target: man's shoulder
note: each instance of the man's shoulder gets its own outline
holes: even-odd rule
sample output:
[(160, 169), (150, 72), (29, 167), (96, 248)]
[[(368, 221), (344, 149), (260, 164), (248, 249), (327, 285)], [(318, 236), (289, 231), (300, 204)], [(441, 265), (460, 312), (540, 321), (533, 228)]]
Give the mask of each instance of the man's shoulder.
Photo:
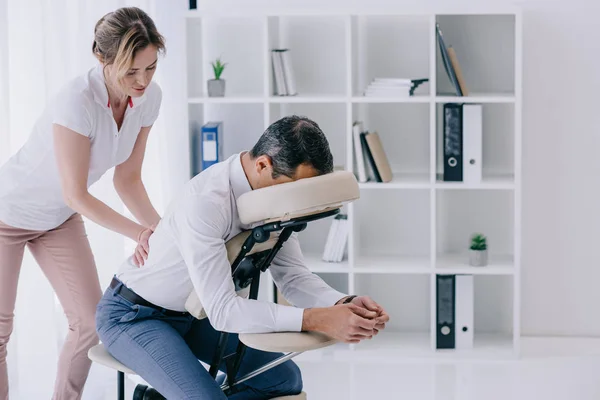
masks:
[(205, 170), (193, 177), (186, 185), (186, 194), (189, 196), (201, 196), (213, 199), (228, 199), (230, 191), (229, 168), (227, 160), (219, 163), (214, 164)]
[[(214, 215), (214, 212), (228, 217), (231, 206), (231, 191), (229, 181), (229, 170), (225, 161), (214, 165), (199, 174), (195, 176), (187, 182), (179, 196), (172, 202), (166, 215), (183, 214), (194, 214), (199, 216), (204, 219), (211, 219), (220, 215)], [(188, 218), (193, 215), (187, 215)]]

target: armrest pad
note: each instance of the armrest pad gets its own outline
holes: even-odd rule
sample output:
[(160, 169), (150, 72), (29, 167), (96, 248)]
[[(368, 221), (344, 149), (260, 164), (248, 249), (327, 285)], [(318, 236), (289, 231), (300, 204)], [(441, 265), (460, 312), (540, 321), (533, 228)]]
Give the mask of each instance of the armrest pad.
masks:
[(337, 340), (331, 338), (324, 334), (317, 332), (279, 332), (275, 333), (245, 334), (239, 334), (239, 340), (247, 346), (258, 350), (270, 352), (302, 352), (319, 349), (337, 343)]

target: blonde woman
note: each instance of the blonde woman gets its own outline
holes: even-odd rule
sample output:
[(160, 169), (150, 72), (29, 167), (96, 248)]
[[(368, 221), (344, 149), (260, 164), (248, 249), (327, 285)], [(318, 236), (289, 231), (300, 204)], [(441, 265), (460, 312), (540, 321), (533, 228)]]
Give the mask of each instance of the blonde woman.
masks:
[[(141, 179), (141, 168), (149, 132), (158, 115), (162, 97), (160, 87), (152, 80), (160, 53), (164, 51), (164, 40), (147, 14), (138, 8), (121, 8), (104, 16), (96, 25), (92, 49), (99, 62), (97, 66), (68, 83), (48, 106), (36, 123), (26, 144), (0, 168), (0, 400), (8, 400), (7, 345), (13, 326), (13, 316), (19, 275), (25, 246), (30, 250), (57, 294), (68, 319), (69, 332), (59, 358), (53, 400), (80, 399), (91, 364), (87, 356), (88, 349), (98, 343), (95, 327), (95, 309), (102, 295), (94, 260), (86, 234), (82, 216), (106, 228), (119, 233), (137, 242), (134, 257), (137, 265), (143, 265), (148, 251), (148, 239), (160, 217), (151, 203)], [(90, 194), (88, 188), (114, 166), (114, 188), (138, 222), (126, 218)]]

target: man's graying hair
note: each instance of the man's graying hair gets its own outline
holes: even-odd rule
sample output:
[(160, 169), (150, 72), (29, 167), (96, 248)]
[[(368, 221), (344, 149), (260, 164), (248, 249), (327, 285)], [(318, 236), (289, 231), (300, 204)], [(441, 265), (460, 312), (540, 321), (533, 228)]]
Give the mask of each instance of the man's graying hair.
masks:
[(269, 156), (273, 166), (273, 178), (283, 175), (293, 178), (297, 168), (303, 164), (311, 165), (320, 175), (333, 172), (333, 159), (327, 139), (317, 123), (303, 116), (292, 115), (284, 117), (270, 125), (262, 135), (250, 152), (253, 159), (263, 155)]

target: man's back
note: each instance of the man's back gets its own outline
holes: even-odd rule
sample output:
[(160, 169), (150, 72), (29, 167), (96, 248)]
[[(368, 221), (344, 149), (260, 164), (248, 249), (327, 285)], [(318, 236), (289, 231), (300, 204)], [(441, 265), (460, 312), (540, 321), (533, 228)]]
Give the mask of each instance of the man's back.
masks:
[[(174, 236), (178, 217), (177, 212), (182, 213), (182, 204), (194, 199), (211, 200), (218, 203), (223, 209), (225, 215), (231, 215), (223, 229), (224, 241), (240, 232), (242, 228), (237, 217), (235, 198), (230, 181), (230, 169), (236, 167), (240, 156), (237, 154), (222, 162), (214, 165), (191, 179), (185, 186), (181, 194), (171, 202), (159, 224), (149, 240), (149, 252), (148, 257), (143, 266), (137, 267), (130, 256), (120, 267), (117, 276), (124, 284), (146, 300), (165, 308), (177, 311), (185, 311), (184, 305), (187, 298), (193, 289), (188, 270)], [(202, 215), (207, 223), (218, 223), (214, 215)]]

